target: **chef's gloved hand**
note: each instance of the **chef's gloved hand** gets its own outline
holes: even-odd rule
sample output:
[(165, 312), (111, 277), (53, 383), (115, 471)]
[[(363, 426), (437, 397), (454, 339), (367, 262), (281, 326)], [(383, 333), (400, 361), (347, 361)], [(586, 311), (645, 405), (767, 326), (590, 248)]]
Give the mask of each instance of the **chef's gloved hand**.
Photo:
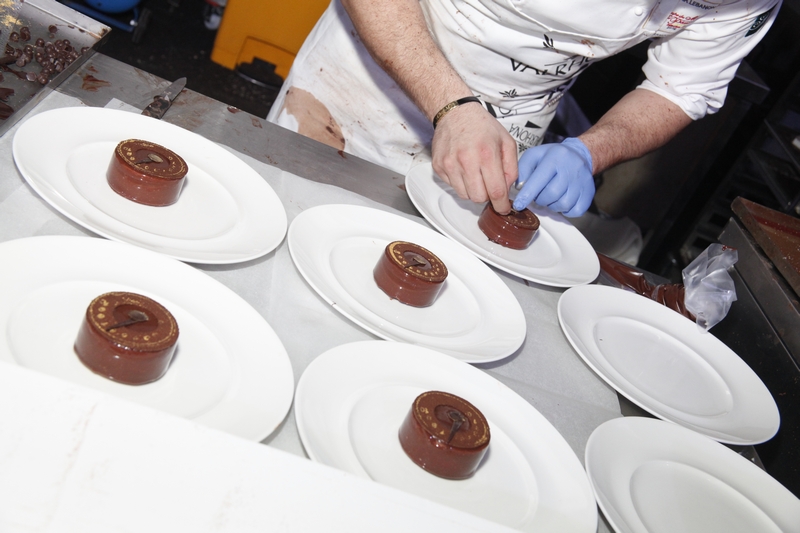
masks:
[(519, 176), (516, 187), (521, 188), (513, 203), (513, 208), (518, 211), (524, 209), (532, 202), (545, 206), (568, 217), (577, 217), (583, 215), (589, 207), (595, 193), (594, 179), (592, 173), (592, 157), (587, 147), (578, 138), (568, 138), (559, 144), (545, 144), (530, 148), (524, 152), (519, 161)]

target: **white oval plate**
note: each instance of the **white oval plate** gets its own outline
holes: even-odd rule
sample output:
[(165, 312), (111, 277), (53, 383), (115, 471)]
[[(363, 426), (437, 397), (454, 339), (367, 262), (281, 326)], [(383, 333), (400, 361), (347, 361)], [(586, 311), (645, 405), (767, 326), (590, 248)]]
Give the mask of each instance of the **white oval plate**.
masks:
[(691, 430), (651, 418), (628, 417), (611, 420), (599, 426), (589, 438), (585, 453), (586, 469), (601, 510), (617, 533), (800, 533), (800, 500), (767, 473), (734, 451)]
[[(87, 237), (48, 236), (20, 239), (0, 244), (0, 359), (120, 397), (258, 442), (272, 433), (286, 416), (292, 401), (294, 385), (293, 369), (281, 341), (260, 314), (231, 290), (197, 269), (159, 254), (122, 243)], [(120, 384), (94, 374), (80, 362), (73, 350), (73, 345), (88, 305), (97, 295), (113, 291), (129, 291), (151, 297), (169, 309), (177, 320), (180, 331), (176, 354), (165, 376), (153, 383), (137, 386)]]
[[(521, 346), (526, 334), (525, 318), (520, 305), (509, 289), (495, 273), (461, 247), (429, 228), (405, 218), (372, 208), (348, 205), (322, 205), (304, 211), (293, 220), (288, 233), (288, 243), (292, 258), (299, 271), (316, 292), (347, 318), (379, 337), (431, 347), (468, 362), (492, 362), (512, 354)], [(449, 272), (445, 285), (433, 305), (423, 308), (412, 307), (391, 299), (374, 283), (373, 270), (388, 243), (397, 240), (413, 242), (430, 250), (444, 262)]]
[[(522, 531), (544, 533), (595, 533), (597, 526), (597, 508), (585, 473), (577, 457), (558, 431), (535, 409), (515, 392), (482, 371), (441, 353), (422, 347), (388, 341), (364, 341), (340, 346), (321, 354), (309, 365), (299, 381), (296, 394), (295, 413), (299, 434), (308, 455), (314, 460), (482, 517)], [(424, 471), (407, 457), (399, 444), (398, 431), (416, 396), (428, 390), (439, 390), (462, 396), (480, 409), (489, 422), (491, 435), (490, 449), (475, 474), (466, 480), (446, 480)]]
[[(198, 135), (166, 122), (124, 111), (100, 108), (71, 107), (52, 110), (31, 117), (20, 126), (13, 140), (13, 157), (22, 175), (35, 191), (54, 208), (77, 223), (104, 237), (150, 249), (183, 261), (214, 264), (238, 263), (265, 255), (281, 243), (287, 228), (287, 218), (282, 203), (273, 190), (255, 170), (226, 149)], [(107, 185), (106, 172), (117, 144), (129, 138), (139, 138), (160, 144), (173, 150), (186, 160), (189, 170), (179, 201), (170, 206), (158, 207), (142, 205), (118, 195)]]
[(540, 227), (531, 244), (524, 250), (516, 250), (504, 247), (489, 240), (478, 227), (477, 220), (485, 205), (458, 198), (452, 188), (436, 177), (430, 163), (414, 166), (406, 176), (405, 184), (407, 193), (417, 209), (437, 230), (465, 247), (483, 261), (513, 275), (541, 284), (558, 287), (569, 287), (588, 283), (596, 279), (600, 269), (597, 255), (588, 240), (562, 215), (532, 204), (530, 208), (540, 219)]
[(655, 416), (687, 427), (721, 442), (742, 445), (761, 443), (773, 437), (780, 427), (780, 416), (773, 398), (764, 384), (742, 359), (711, 334), (700, 332), (696, 324), (674, 311), (652, 300), (625, 290), (605, 286), (591, 285), (568, 289), (559, 299), (558, 314), (560, 324), (569, 342), (589, 366), (619, 393)]

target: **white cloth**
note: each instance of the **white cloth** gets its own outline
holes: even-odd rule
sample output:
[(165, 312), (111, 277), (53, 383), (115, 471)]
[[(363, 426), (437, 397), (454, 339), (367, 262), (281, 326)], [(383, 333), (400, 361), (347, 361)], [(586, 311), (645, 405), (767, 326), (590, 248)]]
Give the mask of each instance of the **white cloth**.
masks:
[[(771, 26), (782, 0), (607, 0), (600, 4), (586, 0), (420, 0), (433, 39), (466, 83), (518, 142), (520, 151), (540, 143), (559, 101), (579, 73), (594, 62), (653, 38), (644, 72), (647, 78), (640, 87), (656, 92), (681, 107), (693, 120), (717, 111), (724, 103), (727, 87), (739, 64)], [(284, 108), (286, 91), (294, 86), (308, 92), (326, 108), (341, 131), (345, 151), (405, 174), (417, 161), (428, 159), (433, 130), (427, 119), (370, 57), (339, 0), (333, 0), (300, 50), (291, 71), (267, 119), (298, 132), (298, 119)]]

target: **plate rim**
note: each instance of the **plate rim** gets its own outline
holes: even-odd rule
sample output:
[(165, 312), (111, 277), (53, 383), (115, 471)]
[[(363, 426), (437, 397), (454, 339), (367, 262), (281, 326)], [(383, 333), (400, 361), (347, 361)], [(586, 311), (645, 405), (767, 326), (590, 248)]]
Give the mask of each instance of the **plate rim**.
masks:
[[(279, 246), (285, 237), (288, 224), (288, 218), (282, 202), (275, 191), (259, 173), (229, 149), (202, 136), (176, 125), (118, 109), (79, 106), (59, 108), (44, 111), (28, 118), (20, 125), (12, 140), (12, 155), (17, 168), (24, 179), (45, 202), (59, 213), (92, 232), (108, 239), (133, 245), (161, 253), (182, 261), (200, 264), (235, 264), (259, 258), (269, 253)], [(236, 162), (244, 176), (269, 204), (269, 222), (271, 239), (264, 242), (260, 248), (249, 250), (240, 249), (234, 252), (206, 250), (194, 250), (189, 244), (203, 242), (211, 243), (225, 237), (230, 231), (222, 235), (205, 239), (185, 239), (155, 235), (125, 223), (109, 215), (86, 200), (91, 209), (87, 211), (63, 196), (60, 190), (49, 181), (37, 175), (22, 153), (25, 144), (42, 122), (51, 121), (56, 126), (48, 125), (47, 129), (52, 131), (59, 124), (71, 123), (73, 114), (85, 120), (90, 118), (96, 122), (118, 122), (123, 119), (139, 128), (154, 128), (183, 137)], [(224, 183), (217, 181), (235, 199), (241, 199), (241, 195), (234, 194)], [(84, 198), (74, 187), (69, 185), (76, 194)], [(130, 229), (140, 234), (131, 236)], [(65, 167), (69, 153), (65, 153)], [(110, 223), (113, 227), (106, 227)]]
[[(246, 372), (241, 354), (228, 354), (233, 372), (229, 385), (217, 404), (194, 417), (184, 419), (250, 440), (260, 441), (273, 433), (287, 417), (294, 398), (294, 371), (286, 348), (270, 324), (243, 298), (227, 286), (198, 269), (169, 257), (125, 243), (87, 236), (50, 235), (27, 237), (0, 242), (0, 251), (14, 251), (14, 262), (20, 262), (20, 253), (30, 251), (38, 255), (51, 255), (68, 248), (73, 256), (82, 256), (75, 263), (79, 269), (81, 263), (85, 263), (83, 254), (101, 253), (105, 257), (114, 256), (115, 260), (138, 259), (137, 267), (158, 267), (159, 277), (171, 273), (191, 281), (193, 287), (198, 286), (214, 292), (215, 297), (222, 296), (244, 313), (249, 323), (256, 324), (261, 328), (257, 331), (258, 344), (263, 345), (265, 335), (271, 339), (269, 358), (271, 366), (258, 370), (261, 376), (267, 371), (276, 378), (270, 380), (273, 390), (280, 388), (279, 393), (268, 398), (271, 409), (265, 413), (260, 411), (258, 420), (243, 423), (239, 420), (240, 404), (236, 398), (243, 393), (250, 394), (258, 388), (254, 375)], [(188, 305), (185, 298), (177, 298), (172, 294), (164, 298), (181, 303), (185, 310), (191, 313), (197, 306)], [(12, 353), (8, 353), (8, 346), (4, 341), (0, 346), (0, 350), (7, 355), (4, 360), (19, 367)], [(51, 283), (62, 283), (71, 280), (87, 280), (78, 274), (72, 274), (57, 280), (47, 279)], [(204, 324), (222, 345), (226, 345), (218, 327)], [(265, 364), (265, 352), (251, 357), (259, 366)], [(239, 429), (234, 432), (214, 420), (233, 422), (233, 426)], [(141, 282), (142, 289), (157, 296), (158, 289), (146, 288)], [(204, 312), (214, 311), (217, 307), (209, 304)], [(126, 401), (137, 402), (133, 398), (122, 397)], [(195, 315), (195, 319), (203, 325), (202, 320)], [(220, 413), (230, 415), (220, 419)], [(44, 286), (36, 284), (35, 291)], [(119, 282), (130, 286), (130, 281)], [(31, 291), (18, 293), (23, 296)], [(9, 313), (13, 313), (13, 308), (9, 307)], [(111, 392), (104, 392), (116, 396)]]
[[(583, 244), (594, 253), (586, 255), (586, 260), (593, 263), (592, 271), (594, 275), (589, 280), (586, 276), (578, 281), (567, 281), (545, 276), (537, 276), (524, 273), (510, 265), (492, 258), (494, 254), (478, 252), (479, 246), (468, 239), (460, 233), (456, 236), (451, 235), (451, 231), (434, 216), (429, 208), (429, 202), (417, 197), (416, 192), (417, 187), (423, 188), (422, 182), (430, 178), (435, 183), (437, 179), (430, 163), (421, 163), (412, 167), (405, 176), (405, 186), (407, 194), (415, 207), (431, 225), (448, 238), (462, 246), (482, 261), (503, 271), (526, 280), (544, 285), (561, 288), (566, 288), (590, 283), (596, 279), (600, 272), (599, 260), (590, 243), (575, 227), (571, 226)], [(560, 214), (550, 212), (555, 216), (559, 217), (568, 223), (567, 219)], [(446, 189), (442, 189), (437, 199), (446, 193)]]
[[(523, 344), (527, 335), (527, 321), (520, 303), (505, 283), (485, 264), (439, 233), (422, 224), (387, 211), (371, 207), (348, 204), (322, 204), (305, 210), (296, 216), (292, 222), (287, 233), (287, 240), (291, 258), (303, 278), (320, 297), (340, 313), (361, 328), (383, 339), (406, 342), (427, 347), (447, 353), (463, 361), (473, 363), (488, 363), (501, 360), (516, 353)], [(440, 346), (431, 346), (417, 339), (410, 339), (391, 336), (377, 327), (354, 315), (358, 311), (349, 309), (343, 304), (335, 302), (334, 295), (329, 294), (323, 287), (319, 287), (310, 273), (306, 271), (305, 262), (299, 257), (304, 248), (298, 244), (297, 234), (307, 218), (316, 216), (327, 211), (337, 215), (354, 213), (358, 216), (371, 215), (375, 217), (390, 219), (422, 233), (448, 248), (448, 253), (458, 254), (459, 258), (483, 272), (485, 276), (495, 284), (495, 288), (504, 294), (504, 304), (514, 308), (510, 315), (517, 320), (519, 324), (511, 324), (519, 329), (513, 342), (508, 343), (508, 347), (501, 352), (490, 356), (478, 356), (463, 350), (448, 349)], [(374, 314), (348, 293), (352, 300), (371, 314)]]
[[(769, 399), (768, 403), (772, 408), (768, 414), (775, 417), (775, 424), (768, 432), (754, 440), (735, 435), (735, 428), (725, 431), (702, 426), (676, 416), (671, 416), (643, 401), (599, 367), (593, 354), (585, 354), (581, 348), (582, 340), (573, 338), (575, 333), (564, 317), (565, 307), (578, 293), (591, 292), (599, 292), (606, 293), (605, 297), (597, 300), (607, 303), (615, 299), (629, 299), (639, 305), (650, 308), (653, 313), (667, 317), (671, 321), (684, 320), (687, 325), (681, 329), (687, 329), (697, 327), (694, 323), (661, 304), (623, 289), (602, 285), (586, 285), (568, 289), (560, 296), (557, 307), (558, 320), (565, 337), (587, 366), (617, 392), (639, 407), (661, 420), (691, 429), (721, 443), (737, 445), (756, 445), (770, 440), (780, 430), (780, 413), (773, 397), (763, 382), (747, 364), (734, 352), (718, 339), (708, 332), (710, 342), (718, 346), (726, 358), (735, 357), (732, 361), (743, 371), (747, 373), (761, 385), (760, 390), (764, 400)], [(700, 419), (719, 419), (719, 417), (710, 417), (696, 416)], [(734, 399), (735, 408), (742, 404)], [(707, 358), (696, 352), (707, 363)]]
[[(616, 519), (625, 519), (624, 513), (620, 513), (616, 507), (610, 509), (612, 503), (598, 485), (597, 475), (594, 467), (595, 461), (594, 452), (603, 440), (620, 440), (615, 434), (625, 431), (638, 437), (636, 444), (639, 450), (645, 453), (654, 441), (654, 431), (662, 435), (666, 432), (675, 435), (689, 445), (695, 444), (704, 448), (714, 448), (714, 456), (718, 463), (739, 468), (751, 473), (760, 480), (771, 485), (784, 495), (793, 497), (789, 490), (767, 472), (723, 444), (685, 427), (659, 419), (633, 416), (611, 419), (599, 425), (592, 433), (587, 441), (584, 454), (584, 465), (597, 503), (603, 515), (616, 532), (647, 531), (630, 526), (630, 519), (624, 521), (624, 527)], [(683, 446), (679, 449), (671, 447), (669, 451), (673, 456), (667, 459), (692, 467), (696, 466), (674, 458), (675, 456), (694, 457), (684, 451)], [(795, 513), (800, 517), (800, 500), (795, 497), (796, 507)], [(706, 473), (729, 486), (731, 485), (706, 471)], [(625, 495), (630, 495), (630, 491), (625, 491)]]
[[(358, 358), (361, 350), (370, 353), (370, 358), (384, 357), (402, 359), (410, 350), (425, 358), (426, 363), (432, 360), (467, 374), (470, 380), (477, 380), (492, 388), (498, 395), (523, 406), (550, 434), (552, 448), (558, 448), (559, 457), (566, 456), (571, 461), (570, 470), (572, 474), (582, 474), (571, 481), (574, 485), (579, 485), (586, 499), (586, 511), (588, 515), (583, 517), (587, 522), (578, 527), (587, 533), (596, 531), (599, 518), (593, 490), (578, 455), (552, 423), (529, 402), (513, 390), (488, 374), (477, 368), (430, 348), (384, 340), (362, 340), (348, 343), (331, 348), (319, 355), (308, 365), (298, 381), (295, 394), (294, 413), (297, 429), (304, 449), (311, 460), (339, 469), (343, 466), (325, 463), (315, 451), (315, 446), (310, 443), (304, 411), (310, 391), (316, 390), (308, 384), (310, 380), (316, 379), (317, 367), (330, 366), (329, 359)], [(352, 474), (371, 479), (364, 468), (360, 465), (361, 473), (344, 469)], [(399, 354), (395, 350), (404, 350), (405, 354)], [(460, 373), (458, 379), (467, 381)]]

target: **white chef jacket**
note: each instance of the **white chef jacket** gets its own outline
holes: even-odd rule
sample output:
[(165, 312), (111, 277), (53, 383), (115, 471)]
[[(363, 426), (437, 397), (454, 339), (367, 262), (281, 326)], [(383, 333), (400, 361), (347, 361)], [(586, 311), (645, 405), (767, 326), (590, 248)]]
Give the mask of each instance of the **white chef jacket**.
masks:
[[(520, 151), (540, 143), (560, 99), (579, 73), (595, 62), (652, 38), (643, 72), (647, 78), (639, 87), (655, 92), (679, 106), (693, 120), (715, 112), (723, 105), (728, 85), (740, 63), (766, 33), (776, 17), (781, 0), (429, 0), (419, 0), (431, 34), (456, 71), (518, 143)], [(431, 124), (395, 83), (370, 57), (339, 0), (333, 0), (303, 45), (267, 119), (301, 133), (326, 129), (327, 139), (311, 134), (324, 142), (403, 174), (419, 161), (430, 159)], [(296, 105), (287, 105), (286, 93), (294, 88), (315, 102), (301, 114)], [(306, 125), (315, 118), (321, 122), (315, 127)]]

